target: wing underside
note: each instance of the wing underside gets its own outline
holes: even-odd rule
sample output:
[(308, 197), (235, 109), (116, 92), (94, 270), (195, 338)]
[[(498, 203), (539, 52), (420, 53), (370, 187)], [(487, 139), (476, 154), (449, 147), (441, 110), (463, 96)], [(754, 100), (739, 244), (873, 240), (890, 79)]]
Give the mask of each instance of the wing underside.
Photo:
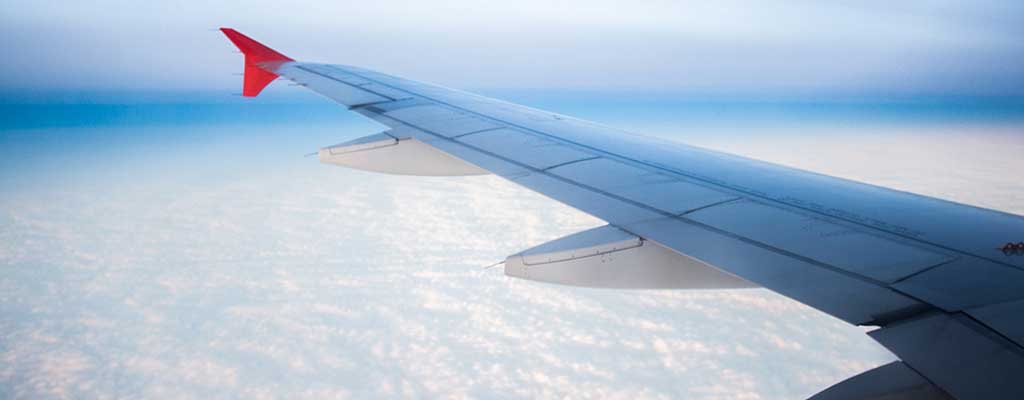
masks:
[[(1024, 398), (1024, 279), (1024, 257), (999, 246), (1024, 237), (1024, 218), (839, 179), (632, 134), (574, 118), (354, 67), (296, 62), (289, 59), (256, 63), (267, 72), (285, 77), (390, 128), (379, 135), (320, 150), (321, 159), (327, 162), (387, 172), (429, 175), (460, 175), (492, 173), (609, 222), (606, 228), (577, 235), (515, 255), (505, 267), (508, 275), (585, 286), (710, 288), (765, 287), (853, 324), (880, 327), (869, 334), (903, 360), (838, 384), (815, 398)], [(622, 276), (621, 269), (599, 265), (626, 265), (630, 275)], [(905, 397), (884, 397), (899, 392)]]

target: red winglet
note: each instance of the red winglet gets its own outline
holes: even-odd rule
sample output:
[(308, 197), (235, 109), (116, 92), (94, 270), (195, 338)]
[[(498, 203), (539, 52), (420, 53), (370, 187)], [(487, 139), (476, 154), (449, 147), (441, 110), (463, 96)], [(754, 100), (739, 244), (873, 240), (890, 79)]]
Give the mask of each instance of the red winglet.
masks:
[(230, 28), (221, 28), (221, 30), (228, 38), (245, 56), (243, 96), (250, 97), (255, 97), (271, 82), (279, 76), (260, 67), (260, 63), (277, 61), (281, 62), (294, 60)]

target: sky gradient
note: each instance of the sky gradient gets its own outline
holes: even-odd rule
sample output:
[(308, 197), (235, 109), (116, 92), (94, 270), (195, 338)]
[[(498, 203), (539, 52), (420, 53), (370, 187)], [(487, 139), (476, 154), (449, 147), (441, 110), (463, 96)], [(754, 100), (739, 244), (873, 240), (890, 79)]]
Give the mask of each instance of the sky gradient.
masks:
[(518, 88), (624, 90), (722, 94), (801, 95), (895, 95), (1024, 96), (1024, 25), (1024, 3), (1000, 1), (908, 1), (897, 4), (881, 1), (791, 1), (749, 2), (732, 0), (710, 3), (691, 1), (522, 1), (502, 3), (467, 1), (295, 2), (251, 1), (240, 2), (0, 1), (0, 89), (235, 89), (241, 60), (215, 27), (232, 26), (296, 59), (360, 65), (420, 80), (463, 88)]

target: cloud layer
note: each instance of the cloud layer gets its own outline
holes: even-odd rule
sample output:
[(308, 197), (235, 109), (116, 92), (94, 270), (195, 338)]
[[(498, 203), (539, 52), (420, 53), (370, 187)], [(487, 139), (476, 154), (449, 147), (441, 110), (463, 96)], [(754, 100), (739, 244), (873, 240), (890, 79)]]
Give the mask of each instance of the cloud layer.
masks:
[[(0, 398), (112, 398), (116, 397), (317, 398), (431, 397), (476, 398), (770, 399), (804, 397), (848, 376), (891, 360), (891, 356), (856, 328), (763, 290), (710, 292), (590, 290), (512, 280), (484, 267), (520, 250), (601, 222), (494, 177), (448, 179), (387, 176), (334, 168), (298, 157), (312, 143), (331, 143), (373, 128), (367, 124), (317, 125), (295, 121), (279, 125), (146, 125), (4, 130), (4, 145), (11, 157), (0, 179)], [(820, 135), (784, 135), (793, 127), (762, 127), (766, 136), (728, 135), (729, 127), (647, 126), (647, 132), (691, 131), (690, 142), (816, 170), (1021, 213), (1021, 191), (997, 182), (986, 166), (1021, 169), (1019, 127), (958, 127), (936, 141), (929, 128), (877, 128), (875, 136), (863, 136), (860, 129)], [(878, 163), (880, 150), (888, 152), (887, 163)]]

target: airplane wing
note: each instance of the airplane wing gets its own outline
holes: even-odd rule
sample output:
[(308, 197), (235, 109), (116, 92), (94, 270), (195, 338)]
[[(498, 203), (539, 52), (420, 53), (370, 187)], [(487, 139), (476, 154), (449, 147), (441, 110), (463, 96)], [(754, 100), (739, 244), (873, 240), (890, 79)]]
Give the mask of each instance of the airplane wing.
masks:
[(508, 257), (504, 273), (518, 278), (591, 287), (700, 289), (765, 287), (855, 325), (878, 327), (868, 333), (901, 360), (855, 376), (816, 395), (812, 399), (1024, 398), (1024, 217), (836, 178), (629, 133), (579, 119), (352, 66), (297, 62), (227, 27), (221, 31), (245, 54), (245, 96), (253, 96), (280, 75), (391, 128), (385, 132), (319, 150), (322, 162), (385, 172), (418, 175), (467, 175), (491, 173), (604, 220), (609, 225), (578, 233)]

